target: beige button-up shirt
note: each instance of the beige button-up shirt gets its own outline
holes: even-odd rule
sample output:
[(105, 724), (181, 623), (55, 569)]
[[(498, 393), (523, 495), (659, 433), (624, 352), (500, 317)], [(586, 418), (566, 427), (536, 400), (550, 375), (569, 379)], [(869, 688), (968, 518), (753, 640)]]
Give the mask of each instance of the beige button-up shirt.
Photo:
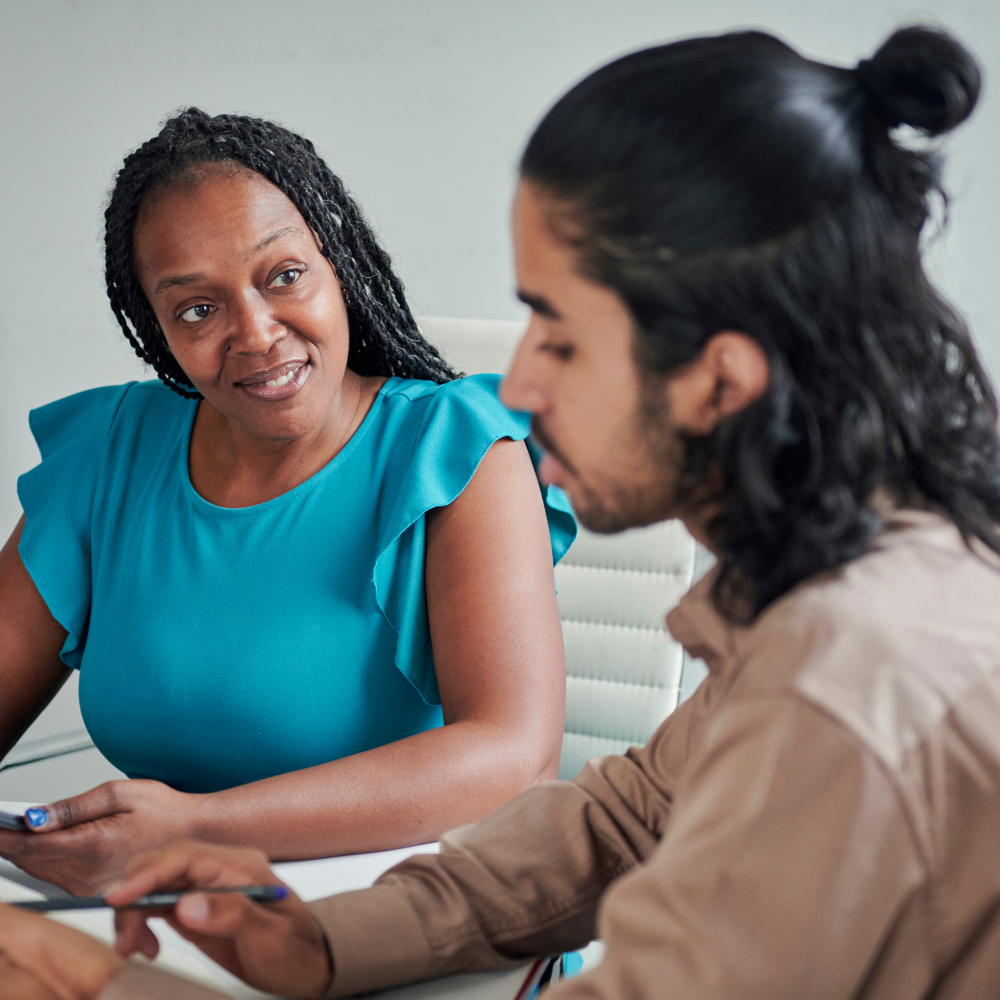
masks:
[(981, 998), (1000, 996), (1000, 562), (988, 553), (969, 551), (952, 525), (931, 513), (903, 512), (867, 555), (782, 597), (745, 629), (725, 624), (708, 601), (708, 580), (696, 586), (668, 617), (670, 631), (711, 670), (698, 692), (662, 725), (645, 748), (591, 762), (574, 781), (537, 785), (479, 823), (447, 834), (439, 856), (414, 857), (384, 875), (373, 887), (311, 904), (329, 937), (336, 966), (332, 997), (465, 970), (501, 968), (535, 955), (575, 949), (598, 935), (608, 947), (600, 967), (550, 990), (552, 1000), (651, 998), (766, 998), (770, 1000)]

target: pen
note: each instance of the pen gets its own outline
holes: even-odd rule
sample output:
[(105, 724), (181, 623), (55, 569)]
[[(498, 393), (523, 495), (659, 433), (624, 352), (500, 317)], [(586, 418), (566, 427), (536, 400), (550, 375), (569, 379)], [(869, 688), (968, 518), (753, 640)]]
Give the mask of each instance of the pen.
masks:
[[(256, 902), (264, 903), (284, 900), (288, 895), (288, 889), (283, 885), (228, 887), (214, 888), (197, 888), (174, 892), (165, 892), (149, 894), (138, 898), (130, 904), (115, 909), (150, 909), (174, 906), (186, 895), (194, 893), (220, 894), (227, 893), (237, 893)], [(105, 908), (110, 906), (103, 896), (85, 897), (24, 901), (11, 903), (13, 907), (39, 912), (48, 912), (68, 910)]]

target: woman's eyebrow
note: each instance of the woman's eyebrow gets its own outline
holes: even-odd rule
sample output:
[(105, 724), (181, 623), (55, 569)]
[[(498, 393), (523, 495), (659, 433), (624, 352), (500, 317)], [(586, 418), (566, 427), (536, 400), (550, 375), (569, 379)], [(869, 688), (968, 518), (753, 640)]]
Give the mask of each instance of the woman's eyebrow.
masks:
[[(156, 283), (153, 294), (158, 295), (170, 287), (190, 285), (204, 279), (204, 273), (192, 273), (192, 274), (168, 276), (161, 279)], [(252, 256), (275, 241), (286, 235), (301, 234), (302, 230), (298, 227), (286, 226), (274, 231), (262, 240), (248, 249), (247, 256)]]
[(283, 236), (295, 234), (301, 234), (301, 228), (290, 226), (285, 226), (274, 231), (258, 243), (249, 248), (247, 252), (249, 256), (255, 254)]
[(203, 279), (204, 275), (201, 273), (170, 276), (161, 279), (157, 282), (154, 288), (154, 295), (158, 295), (169, 287), (189, 285), (197, 282)]

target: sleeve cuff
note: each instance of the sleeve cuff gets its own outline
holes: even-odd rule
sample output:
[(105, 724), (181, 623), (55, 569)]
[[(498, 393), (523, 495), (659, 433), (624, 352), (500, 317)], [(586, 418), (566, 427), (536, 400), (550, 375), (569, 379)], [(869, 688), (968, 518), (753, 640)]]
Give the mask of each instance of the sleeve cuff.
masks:
[(100, 994), (98, 1000), (229, 1000), (226, 995), (138, 961), (129, 961), (124, 963), (119, 971)]
[(436, 972), (430, 947), (416, 914), (396, 888), (390, 885), (377, 885), (372, 888), (342, 893), (307, 905), (325, 932), (333, 960), (334, 974), (328, 998), (343, 997), (377, 990), (433, 976)]

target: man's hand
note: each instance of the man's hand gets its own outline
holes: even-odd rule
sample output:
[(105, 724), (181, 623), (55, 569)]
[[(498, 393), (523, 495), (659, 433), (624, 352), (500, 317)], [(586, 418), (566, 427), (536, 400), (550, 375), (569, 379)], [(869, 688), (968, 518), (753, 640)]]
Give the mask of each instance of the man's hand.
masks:
[(123, 878), (128, 861), (138, 853), (164, 847), (172, 841), (191, 836), (195, 823), (196, 804), (202, 797), (179, 792), (160, 782), (147, 780), (123, 780), (108, 782), (80, 795), (42, 807), (28, 810), (26, 817), (30, 833), (0, 832), (0, 855), (35, 877), (54, 884), (75, 895), (97, 894)]
[(95, 1000), (120, 968), (122, 959), (103, 944), (75, 929), (58, 923), (40, 915), (0, 904), (0, 1000)]
[[(292, 891), (284, 901), (259, 905), (240, 895), (193, 894), (184, 898), (171, 911), (125, 911), (117, 913), (118, 951), (125, 957), (139, 951), (152, 959), (159, 946), (145, 919), (159, 915), (212, 959), (244, 981), (263, 991), (304, 998), (321, 997), (332, 981), (332, 960), (324, 933), (302, 901)], [(249, 885), (281, 885), (262, 853), (252, 850), (227, 848), (190, 842), (178, 842), (162, 851), (139, 856), (130, 863), (128, 880), (105, 895), (110, 905), (123, 906), (150, 892)]]

